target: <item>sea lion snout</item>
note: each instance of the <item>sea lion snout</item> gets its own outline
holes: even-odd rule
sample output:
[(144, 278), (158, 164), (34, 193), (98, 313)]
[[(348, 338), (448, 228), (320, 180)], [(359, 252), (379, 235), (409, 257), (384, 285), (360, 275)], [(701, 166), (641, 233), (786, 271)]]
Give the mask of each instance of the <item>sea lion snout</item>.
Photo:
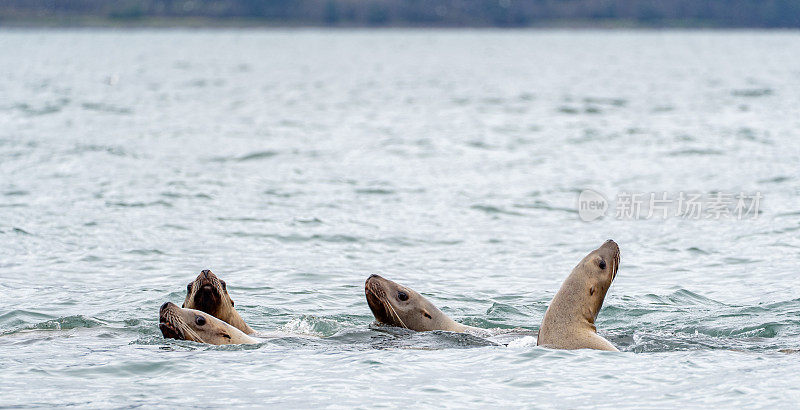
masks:
[(601, 247), (601, 249), (607, 249), (612, 251), (615, 253), (619, 253), (619, 247), (617, 243), (613, 240), (611, 239), (607, 239)]
[(383, 283), (387, 281), (382, 277), (376, 274), (372, 274), (365, 280), (365, 290), (368, 295), (371, 294), (378, 297), (382, 296), (385, 292), (383, 288)]
[(159, 310), (159, 328), (165, 338), (169, 338), (182, 340), (186, 338), (176, 322), (180, 319), (176, 316), (176, 312), (181, 308), (171, 302), (167, 302), (162, 304)]
[(367, 279), (365, 282), (365, 292), (367, 296), (368, 302), (380, 303), (380, 299), (385, 293), (382, 288), (380, 281), (383, 279), (380, 275), (372, 274)]
[(394, 321), (392, 316), (387, 309), (387, 305), (389, 302), (385, 300), (385, 292), (380, 283), (383, 279), (380, 275), (372, 274), (367, 279), (365, 282), (365, 293), (368, 305), (373, 313), (374, 316), (378, 321), (389, 324), (393, 324)]
[(172, 308), (179, 308), (174, 303), (170, 302), (166, 302), (160, 306), (160, 313), (161, 317), (165, 317), (163, 316)]
[(214, 288), (214, 281), (220, 281), (210, 270), (202, 270), (198, 276), (196, 280), (201, 288)]

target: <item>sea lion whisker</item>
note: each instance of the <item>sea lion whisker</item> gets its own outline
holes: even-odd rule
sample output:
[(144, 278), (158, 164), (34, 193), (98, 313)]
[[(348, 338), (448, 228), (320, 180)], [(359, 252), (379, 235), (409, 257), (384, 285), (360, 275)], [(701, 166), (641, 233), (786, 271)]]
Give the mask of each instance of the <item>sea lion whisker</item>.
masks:
[(370, 291), (381, 303), (384, 307), (394, 315), (404, 328), (409, 329), (402, 320), (389, 301), (383, 289), (377, 288), (377, 289), (371, 287)]
[(190, 327), (186, 326), (183, 331), (185, 338), (185, 340), (188, 340), (203, 343), (203, 339), (192, 329)]
[(402, 320), (389, 301), (384, 290), (376, 286), (368, 286), (367, 289), (373, 296), (377, 298), (387, 311), (391, 312), (391, 313), (401, 324), (404, 328), (409, 329)]
[(387, 305), (404, 328), (408, 329), (408, 328), (397, 313), (394, 309), (392, 305), (387, 301), (385, 304)]

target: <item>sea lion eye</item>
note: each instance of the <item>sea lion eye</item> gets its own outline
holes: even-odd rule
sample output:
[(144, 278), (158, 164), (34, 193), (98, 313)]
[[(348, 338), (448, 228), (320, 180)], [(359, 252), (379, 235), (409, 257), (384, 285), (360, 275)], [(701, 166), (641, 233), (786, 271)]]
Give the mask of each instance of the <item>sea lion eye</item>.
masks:
[(408, 296), (405, 292), (401, 291), (399, 291), (397, 296), (399, 300), (404, 301), (408, 300)]
[(606, 264), (605, 260), (601, 259), (599, 263), (598, 264), (600, 268), (600, 269), (604, 269), (606, 268)]
[(206, 324), (206, 319), (202, 316), (196, 316), (196, 317), (195, 321), (198, 326), (202, 326)]

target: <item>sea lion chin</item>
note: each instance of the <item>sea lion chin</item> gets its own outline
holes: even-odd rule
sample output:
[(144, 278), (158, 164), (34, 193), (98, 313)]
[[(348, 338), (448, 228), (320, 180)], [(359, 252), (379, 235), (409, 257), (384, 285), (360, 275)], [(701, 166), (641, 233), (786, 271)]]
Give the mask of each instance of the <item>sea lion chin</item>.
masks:
[(215, 287), (208, 283), (201, 286), (195, 293), (193, 300), (197, 310), (200, 310), (209, 313), (221, 310), (222, 297), (216, 287)]
[(232, 344), (249, 344), (258, 343), (258, 341), (227, 323), (199, 310), (181, 308), (170, 302), (162, 304), (159, 310), (159, 328), (165, 338), (184, 340), (217, 345)]
[(596, 333), (595, 321), (608, 290), (616, 276), (620, 261), (620, 253), (618, 245), (612, 240), (607, 240), (604, 244), (584, 257), (572, 271), (554, 297), (545, 313), (538, 335), (537, 345), (558, 349), (590, 349), (618, 351), (612, 344)]
[(392, 326), (401, 327), (417, 331), (443, 330), (457, 332), (473, 331), (482, 332), (479, 329), (457, 323), (451, 319), (425, 298), (412, 289), (377, 275), (372, 274), (365, 282), (365, 294), (367, 302), (376, 320), (381, 323)]
[(187, 294), (182, 307), (201, 311), (207, 313), (232, 325), (247, 334), (253, 334), (256, 332), (246, 324), (234, 307), (234, 303), (227, 291), (226, 283), (209, 270), (203, 270), (195, 279), (187, 285)]

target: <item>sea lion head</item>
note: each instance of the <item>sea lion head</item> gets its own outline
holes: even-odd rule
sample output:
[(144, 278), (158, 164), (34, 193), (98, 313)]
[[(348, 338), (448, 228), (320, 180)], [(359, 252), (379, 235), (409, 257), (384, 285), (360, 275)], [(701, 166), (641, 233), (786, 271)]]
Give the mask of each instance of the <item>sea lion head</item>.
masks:
[(607, 241), (584, 257), (575, 267), (563, 283), (546, 310), (537, 338), (537, 345), (561, 349), (594, 349), (616, 351), (616, 347), (596, 333), (595, 321), (604, 301), (607, 292), (616, 275), (620, 261), (620, 253), (618, 245), (612, 240)]
[(170, 302), (162, 304), (159, 313), (159, 328), (165, 338), (169, 338), (218, 345), (227, 344), (252, 343), (254, 340), (232, 326), (202, 311), (191, 309), (181, 308)]
[(186, 308), (199, 310), (210, 314), (219, 318), (224, 318), (228, 316), (228, 312), (235, 306), (227, 291), (226, 283), (209, 270), (203, 270), (194, 281), (190, 282), (187, 286), (187, 295), (182, 307)]
[(619, 247), (613, 240), (609, 239), (598, 248), (588, 254), (573, 270), (567, 280), (572, 283), (572, 290), (584, 294), (582, 299), (586, 301), (583, 307), (583, 315), (589, 322), (593, 324), (601, 308), (608, 290), (617, 273), (620, 261), (620, 252)]
[(212, 315), (217, 318), (232, 325), (247, 334), (251, 334), (256, 333), (245, 322), (234, 307), (234, 302), (229, 295), (225, 281), (220, 279), (213, 273), (209, 270), (203, 270), (194, 281), (190, 282), (187, 286), (187, 294), (182, 307), (186, 308), (199, 310)]
[(401, 327), (417, 331), (440, 330), (453, 330), (459, 326), (424, 297), (412, 289), (374, 274), (365, 281), (365, 293), (368, 304), (375, 318), (379, 322), (393, 326)]

